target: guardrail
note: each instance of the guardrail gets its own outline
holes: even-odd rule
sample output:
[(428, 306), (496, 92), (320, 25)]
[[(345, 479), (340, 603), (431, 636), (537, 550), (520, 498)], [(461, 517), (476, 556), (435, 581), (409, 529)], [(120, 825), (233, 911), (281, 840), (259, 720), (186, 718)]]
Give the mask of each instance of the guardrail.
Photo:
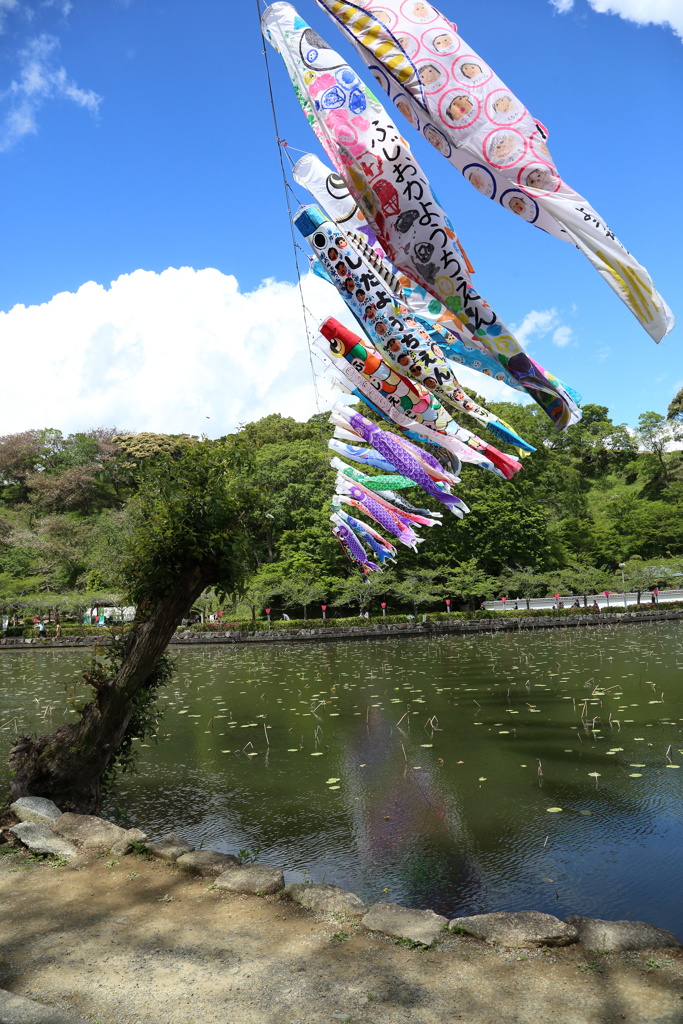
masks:
[[(488, 610), (512, 612), (529, 608), (530, 610), (553, 609), (558, 606), (558, 602), (553, 596), (544, 598), (509, 598), (505, 603), (501, 600), (484, 602), (483, 607)], [(638, 600), (638, 593), (634, 591), (622, 593), (610, 592), (607, 598), (604, 593), (586, 596), (588, 607), (597, 602), (599, 608), (613, 607), (625, 607), (636, 604)], [(641, 604), (651, 603), (656, 605), (679, 601), (683, 601), (683, 590), (663, 590), (654, 595), (648, 589), (640, 592), (640, 600)], [(570, 596), (560, 595), (559, 601), (564, 608), (571, 608), (577, 601), (582, 608), (584, 604), (583, 596), (572, 595)]]

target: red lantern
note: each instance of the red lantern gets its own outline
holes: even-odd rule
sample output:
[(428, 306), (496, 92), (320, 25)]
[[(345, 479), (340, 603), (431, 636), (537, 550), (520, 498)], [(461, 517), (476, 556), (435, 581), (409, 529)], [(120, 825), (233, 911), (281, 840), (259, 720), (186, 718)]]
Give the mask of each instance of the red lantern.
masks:
[(451, 602), (451, 600), (449, 599), (445, 599), (445, 601), (446, 605), (450, 606)]
[(326, 611), (327, 607), (326, 603), (321, 606), (322, 611)]
[(558, 601), (560, 596), (557, 592), (555, 595), (554, 593), (554, 598)]
[(386, 608), (386, 602), (381, 602), (381, 606), (383, 609)]
[(606, 597), (609, 597), (611, 592), (607, 591), (603, 591), (603, 595)]
[(507, 602), (507, 597), (505, 596), (501, 598), (501, 599), (504, 604)]
[(265, 609), (266, 614), (269, 615), (271, 611), (271, 608), (269, 607)]

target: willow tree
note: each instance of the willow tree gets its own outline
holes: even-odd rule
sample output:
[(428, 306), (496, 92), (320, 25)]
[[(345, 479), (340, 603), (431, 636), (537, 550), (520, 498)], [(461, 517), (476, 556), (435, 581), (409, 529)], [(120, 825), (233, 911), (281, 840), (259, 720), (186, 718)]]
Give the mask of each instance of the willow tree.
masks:
[(163, 654), (178, 624), (207, 586), (226, 596), (238, 590), (244, 575), (249, 537), (244, 525), (255, 499), (249, 482), (247, 446), (238, 434), (224, 442), (179, 438), (166, 450), (159, 448), (136, 466), (137, 490), (127, 506), (127, 522), (119, 584), (126, 598), (137, 610), (133, 627), (90, 664), (83, 677), (93, 697), (80, 707), (78, 718), (36, 738), (22, 737), (10, 752), (11, 800), (27, 794), (50, 797), (62, 808), (92, 813), (101, 806), (102, 782), (115, 767), (129, 756), (132, 739), (154, 726), (156, 692), (170, 676), (170, 665)]

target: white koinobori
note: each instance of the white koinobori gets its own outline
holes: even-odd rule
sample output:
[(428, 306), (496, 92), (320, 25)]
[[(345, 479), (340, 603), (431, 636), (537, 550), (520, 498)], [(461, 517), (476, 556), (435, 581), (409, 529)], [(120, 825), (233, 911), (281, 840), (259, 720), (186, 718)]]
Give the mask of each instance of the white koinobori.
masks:
[(438, 202), (425, 175), (408, 146), (374, 95), (365, 87), (351, 67), (316, 34), (287, 2), (276, 2), (262, 16), (263, 33), (282, 57), (305, 115), (395, 267), (434, 296), (457, 317), (466, 333), (477, 340), (518, 381), (561, 430), (580, 419), (580, 410), (561, 382), (528, 356), (512, 333), (473, 286), (467, 264), (450, 220)]
[(675, 327), (672, 312), (656, 290), (647, 270), (634, 259), (586, 199), (562, 181), (547, 146), (547, 132), (477, 53), (460, 37), (455, 26), (425, 0), (315, 0), (329, 14), (353, 44), (375, 78), (409, 122), (457, 168), (478, 191), (530, 223), (559, 238), (574, 244), (590, 261), (655, 341), (659, 341)]

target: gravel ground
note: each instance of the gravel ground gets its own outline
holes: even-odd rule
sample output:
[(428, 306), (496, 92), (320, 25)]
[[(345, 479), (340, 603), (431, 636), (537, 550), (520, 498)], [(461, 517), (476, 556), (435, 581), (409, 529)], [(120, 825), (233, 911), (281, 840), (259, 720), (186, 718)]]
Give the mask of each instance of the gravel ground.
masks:
[(342, 1021), (348, 1024), (560, 1024), (683, 1024), (683, 955), (678, 952), (598, 955), (575, 947), (544, 951), (496, 950), (470, 938), (447, 937), (432, 950), (410, 949), (389, 939), (361, 931), (354, 923), (320, 920), (285, 899), (241, 897), (216, 892), (207, 879), (191, 879), (165, 864), (134, 855), (115, 860), (91, 855), (72, 866), (56, 867), (13, 854), (0, 855), (0, 987), (102, 1024), (314, 1024)]

